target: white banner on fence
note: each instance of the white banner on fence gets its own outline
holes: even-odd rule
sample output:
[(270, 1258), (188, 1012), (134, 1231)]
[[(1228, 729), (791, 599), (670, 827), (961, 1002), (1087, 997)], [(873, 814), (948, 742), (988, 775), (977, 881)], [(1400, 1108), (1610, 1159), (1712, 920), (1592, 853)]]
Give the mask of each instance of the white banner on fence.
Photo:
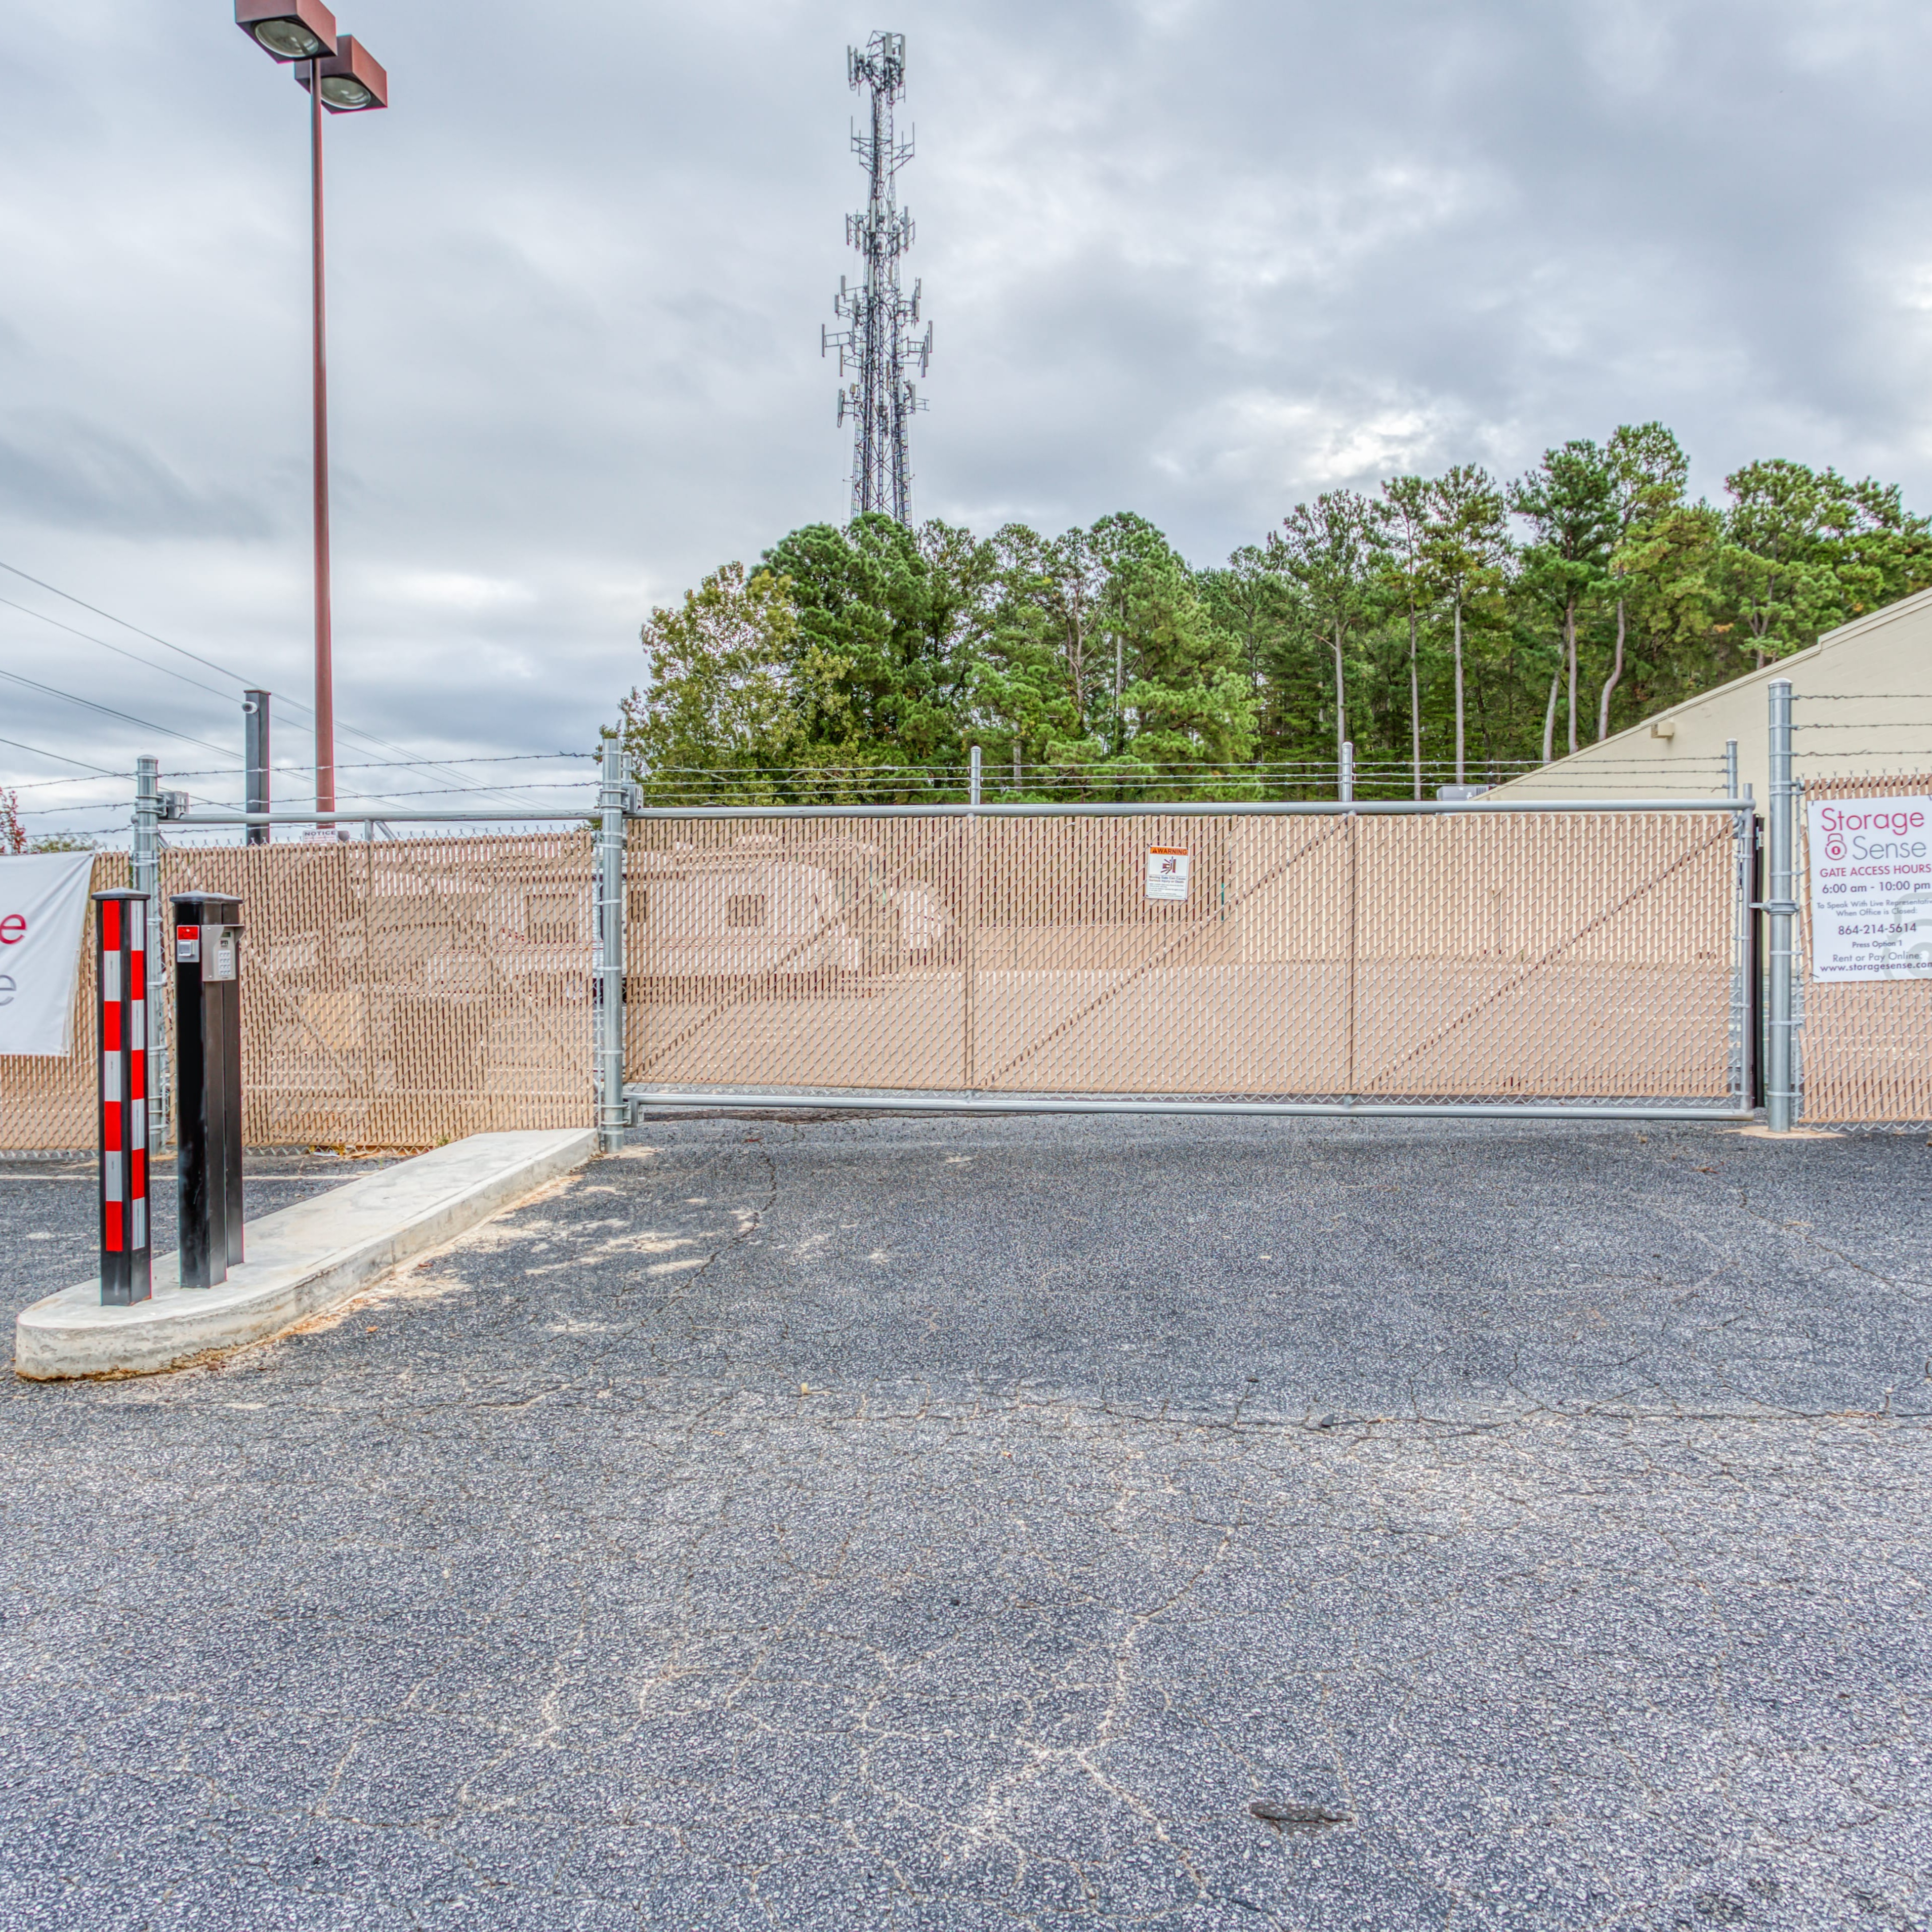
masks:
[(85, 853), (0, 856), (0, 1055), (65, 1056), (70, 1050), (70, 1024), (89, 892), (93, 855)]
[(1808, 805), (1808, 862), (1810, 880), (1812, 938), (1811, 977), (1821, 981), (1861, 981), (1932, 978), (1932, 797), (1916, 795), (1844, 800)]

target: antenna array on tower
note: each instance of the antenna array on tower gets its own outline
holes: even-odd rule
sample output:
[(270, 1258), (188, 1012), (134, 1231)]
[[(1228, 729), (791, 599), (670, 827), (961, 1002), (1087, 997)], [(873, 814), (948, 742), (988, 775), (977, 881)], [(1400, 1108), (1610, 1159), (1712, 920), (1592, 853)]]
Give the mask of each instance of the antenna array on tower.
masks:
[(846, 326), (837, 333), (821, 330), (821, 353), (838, 350), (841, 380), (837, 420), (854, 419), (855, 435), (851, 482), (852, 514), (879, 511), (908, 524), (911, 516), (908, 427), (911, 414), (925, 406), (908, 371), (914, 362), (923, 380), (934, 345), (932, 325), (920, 336), (920, 286), (916, 280), (910, 299), (901, 291), (898, 263), (915, 237), (911, 214), (896, 205), (897, 171), (914, 157), (914, 142), (896, 140), (892, 107), (904, 90), (905, 42), (902, 34), (873, 34), (863, 51), (848, 49), (849, 85), (870, 90), (869, 133), (853, 132), (851, 145), (868, 173), (868, 200), (864, 211), (847, 218), (847, 240), (863, 257), (862, 280), (856, 288), (842, 278), (834, 313)]

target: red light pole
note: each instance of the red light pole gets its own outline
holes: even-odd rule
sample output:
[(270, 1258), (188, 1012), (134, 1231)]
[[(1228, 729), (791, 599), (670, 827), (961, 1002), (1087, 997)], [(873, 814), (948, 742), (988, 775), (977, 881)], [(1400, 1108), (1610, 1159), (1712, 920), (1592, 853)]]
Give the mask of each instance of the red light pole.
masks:
[(322, 112), (353, 112), (386, 107), (386, 72), (351, 35), (337, 36), (334, 16), (321, 0), (236, 0), (236, 22), (278, 62), (295, 65), (298, 80), (310, 94), (311, 165), (315, 748), (316, 810), (334, 811), (335, 801), (326, 338)]

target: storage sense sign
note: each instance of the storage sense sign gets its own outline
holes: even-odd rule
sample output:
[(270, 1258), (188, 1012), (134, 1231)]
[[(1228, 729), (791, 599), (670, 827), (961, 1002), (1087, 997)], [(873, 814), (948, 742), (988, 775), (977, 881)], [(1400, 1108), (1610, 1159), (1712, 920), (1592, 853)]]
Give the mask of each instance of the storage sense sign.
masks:
[(92, 854), (83, 853), (0, 856), (0, 1055), (65, 1056), (70, 1050), (70, 1020), (92, 874)]
[(1863, 981), (1932, 977), (1932, 796), (1910, 796), (1813, 802), (1808, 808), (1808, 862), (1810, 887), (1812, 979), (1820, 981)]

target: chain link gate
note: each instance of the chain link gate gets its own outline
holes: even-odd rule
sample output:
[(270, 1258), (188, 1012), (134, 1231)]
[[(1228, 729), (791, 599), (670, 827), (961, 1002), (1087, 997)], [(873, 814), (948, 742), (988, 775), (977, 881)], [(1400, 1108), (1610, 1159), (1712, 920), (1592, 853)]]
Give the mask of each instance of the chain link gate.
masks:
[[(1754, 1084), (1750, 806), (1728, 800), (1630, 804), (1353, 805), (653, 809), (630, 823), (625, 918), (626, 1093), (647, 1108), (732, 1105), (1039, 1111), (1504, 1113), (1748, 1118)], [(1148, 857), (1156, 848), (1186, 856), (1186, 898), (1150, 897)]]
[[(243, 1016), (248, 1134), (254, 1142), (427, 1144), (474, 1131), (597, 1120), (613, 1146), (630, 1102), (946, 1109), (1748, 1116), (1755, 1076), (1748, 802), (1432, 806), (1345, 805), (638, 810), (612, 751), (598, 806), (601, 826), (503, 836), (467, 823), (406, 839), (203, 848), (136, 844), (134, 867), (152, 893), (200, 887), (240, 896), (252, 963)], [(93, 1088), (90, 1003), (79, 1002), (73, 1059), (0, 1064), (0, 1146), (51, 1148), (88, 1144)], [(1185, 898), (1148, 896), (1148, 856), (1186, 854)], [(166, 1064), (166, 985), (150, 1000), (151, 1053)], [(94, 884), (123, 884), (129, 862), (104, 854)], [(150, 1131), (166, 1138), (164, 1085)]]

